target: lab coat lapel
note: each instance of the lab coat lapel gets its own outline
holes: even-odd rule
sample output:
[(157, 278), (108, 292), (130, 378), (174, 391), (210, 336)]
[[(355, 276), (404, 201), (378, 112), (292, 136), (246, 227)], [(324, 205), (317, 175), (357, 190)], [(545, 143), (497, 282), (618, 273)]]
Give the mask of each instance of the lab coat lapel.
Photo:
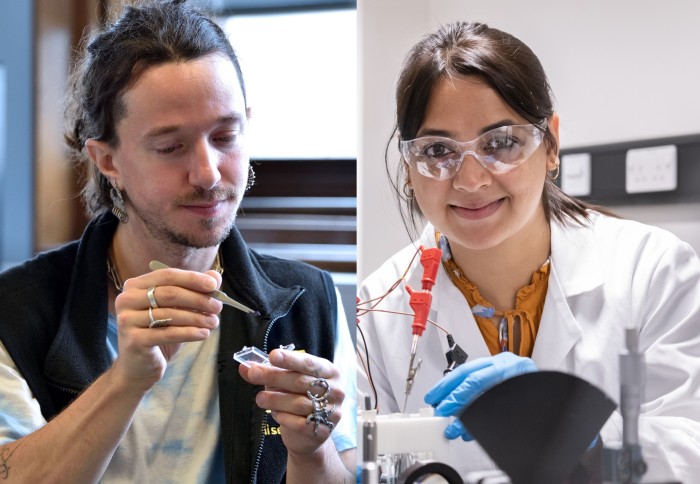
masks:
[(547, 293), (540, 326), (533, 351), (532, 357), (539, 369), (565, 369), (565, 359), (581, 336), (582, 330), (570, 309), (568, 299), (582, 293), (590, 291), (603, 284), (604, 274), (595, 253), (595, 241), (590, 230), (574, 223), (560, 224), (553, 221), (551, 225), (551, 265)]
[(572, 349), (575, 343), (580, 339), (582, 332), (570, 309), (558, 277), (556, 268), (553, 263), (550, 271), (548, 287), (543, 313), (533, 351), (532, 358), (539, 369), (562, 369), (566, 357)]
[[(605, 271), (601, 264), (602, 259), (597, 252), (597, 248), (593, 230), (589, 229), (592, 222), (584, 220), (584, 227), (571, 221), (564, 225), (552, 220), (551, 225), (551, 261), (559, 276), (558, 281), (564, 296), (569, 297), (590, 291), (602, 285), (605, 279)], [(595, 218), (598, 214), (591, 214)]]

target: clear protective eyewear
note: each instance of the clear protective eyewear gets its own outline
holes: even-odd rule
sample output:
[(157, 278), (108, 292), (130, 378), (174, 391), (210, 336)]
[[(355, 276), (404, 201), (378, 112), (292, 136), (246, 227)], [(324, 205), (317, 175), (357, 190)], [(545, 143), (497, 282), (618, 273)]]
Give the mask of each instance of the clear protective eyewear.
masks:
[(427, 136), (409, 140), (400, 140), (400, 150), (405, 160), (422, 175), (439, 180), (448, 180), (456, 175), (466, 155), (472, 155), (480, 164), (493, 173), (504, 173), (523, 163), (535, 152), (542, 142), (545, 132), (544, 121), (541, 125), (533, 124), (504, 126), (487, 131), (472, 141), (460, 142), (448, 138), (436, 136)]

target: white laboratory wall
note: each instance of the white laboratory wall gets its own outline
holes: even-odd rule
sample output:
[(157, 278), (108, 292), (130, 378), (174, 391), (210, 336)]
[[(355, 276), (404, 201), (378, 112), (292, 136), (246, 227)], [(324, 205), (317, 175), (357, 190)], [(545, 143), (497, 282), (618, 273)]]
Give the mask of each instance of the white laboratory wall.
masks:
[[(408, 240), (388, 186), (383, 164), (384, 147), (392, 130), (395, 111), (393, 90), (404, 55), (415, 42), (441, 24), (456, 20), (482, 21), (513, 34), (530, 46), (540, 59), (550, 79), (561, 119), (560, 138), (562, 148), (700, 133), (700, 96), (696, 96), (700, 85), (700, 64), (696, 52), (700, 42), (700, 2), (693, 0), (674, 0), (666, 2), (640, 2), (633, 0), (570, 2), (555, 0), (504, 0), (482, 1), (454, 0), (360, 0), (358, 4), (360, 85), (359, 208), (359, 246), (358, 277), (362, 280)], [(700, 252), (700, 203), (680, 206), (620, 207), (621, 215), (667, 228), (689, 242)]]
[(391, 193), (384, 167), (384, 149), (393, 130), (395, 113), (394, 88), (397, 76), (405, 54), (421, 35), (427, 31), (426, 18), (430, 10), (428, 3), (422, 0), (358, 0), (358, 48), (359, 82), (358, 191), (358, 280), (362, 280), (374, 270), (398, 248), (409, 242)]

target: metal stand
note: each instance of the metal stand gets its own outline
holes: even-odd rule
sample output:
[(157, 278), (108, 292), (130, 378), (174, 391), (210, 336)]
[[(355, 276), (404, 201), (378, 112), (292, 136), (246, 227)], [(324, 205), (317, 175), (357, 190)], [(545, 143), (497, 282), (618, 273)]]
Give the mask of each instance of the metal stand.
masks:
[(362, 454), (362, 463), (360, 467), (361, 484), (378, 484), (380, 480), (379, 468), (377, 464), (376, 437), (376, 423), (373, 421), (364, 421), (362, 428), (362, 437), (363, 441)]
[(620, 356), (620, 407), (623, 424), (623, 441), (620, 445), (605, 447), (603, 451), (603, 482), (607, 484), (636, 484), (641, 482), (642, 476), (647, 472), (647, 466), (643, 458), (638, 433), (638, 424), (642, 399), (644, 391), (645, 375), (644, 356), (639, 352), (637, 331), (633, 329), (625, 329), (626, 349)]

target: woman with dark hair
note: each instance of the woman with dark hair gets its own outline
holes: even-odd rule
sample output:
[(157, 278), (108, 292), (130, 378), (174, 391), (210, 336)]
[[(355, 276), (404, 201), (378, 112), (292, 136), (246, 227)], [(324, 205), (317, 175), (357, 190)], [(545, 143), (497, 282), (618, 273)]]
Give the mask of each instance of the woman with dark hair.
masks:
[[(387, 154), (387, 168), (408, 230), (415, 236), (422, 221), (428, 222), (414, 244), (397, 253), (360, 286), (360, 301), (374, 301), (371, 310), (360, 309), (360, 355), (367, 355), (370, 378), (360, 375), (364, 388), (375, 393), (380, 412), (413, 412), (427, 404), (435, 406), (437, 415), (457, 415), (487, 389), (511, 376), (544, 369), (573, 373), (595, 384), (615, 399), (619, 395), (618, 356), (625, 347), (625, 328), (634, 328), (646, 360), (647, 383), (639, 429), (649, 477), (690, 479), (690, 468), (700, 468), (700, 408), (697, 404), (700, 308), (700, 262), (692, 248), (664, 230), (625, 220), (567, 195), (554, 183), (559, 173), (558, 143), (559, 121), (548, 80), (536, 55), (522, 42), (511, 35), (479, 23), (460, 22), (444, 26), (415, 45), (404, 62), (396, 90), (397, 113), (396, 134), (401, 159), (394, 174)], [(400, 281), (414, 288), (420, 287), (423, 270), (416, 256), (418, 246), (442, 248), (442, 259), (435, 283), (429, 319), (437, 324), (428, 327), (420, 339), (414, 361), (409, 353), (414, 338), (399, 313), (415, 313), (403, 288), (386, 293)], [(445, 431), (453, 449), (452, 465), (463, 473), (493, 466), (457, 419)], [(439, 329), (449, 333), (470, 357), (445, 378), (447, 342)], [(620, 414), (616, 411), (600, 432), (599, 444), (621, 440)], [(423, 361), (406, 398), (407, 369), (415, 367), (419, 359)]]

